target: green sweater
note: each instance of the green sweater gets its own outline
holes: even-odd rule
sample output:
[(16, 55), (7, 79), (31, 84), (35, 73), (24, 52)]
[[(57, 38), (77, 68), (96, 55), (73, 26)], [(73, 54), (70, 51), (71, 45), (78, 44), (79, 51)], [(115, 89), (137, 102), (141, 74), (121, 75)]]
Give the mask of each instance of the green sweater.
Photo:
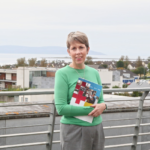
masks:
[[(55, 78), (55, 103), (56, 109), (59, 115), (62, 115), (61, 121), (60, 122), (64, 124), (72, 124), (84, 126), (92, 126), (100, 124), (102, 121), (102, 120), (101, 116), (95, 117), (94, 118), (92, 123), (89, 123), (76, 118), (73, 116), (80, 116), (87, 115), (95, 108), (93, 108), (89, 106), (77, 106), (69, 105), (78, 79), (80, 77), (95, 83), (102, 85), (101, 82), (98, 71), (88, 66), (85, 66), (85, 69), (74, 69), (69, 66), (67, 66), (63, 68), (58, 70), (56, 73)], [(104, 101), (103, 96), (103, 92), (101, 92), (101, 94), (99, 98), (98, 103), (103, 103)]]

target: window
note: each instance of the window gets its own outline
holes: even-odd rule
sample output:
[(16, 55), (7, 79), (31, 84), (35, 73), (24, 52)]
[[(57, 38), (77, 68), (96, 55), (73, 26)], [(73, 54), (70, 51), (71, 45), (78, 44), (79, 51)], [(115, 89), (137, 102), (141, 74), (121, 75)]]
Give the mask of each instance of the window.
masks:
[(113, 75), (113, 81), (115, 81), (115, 75)]
[(25, 102), (28, 102), (28, 98), (25, 98)]

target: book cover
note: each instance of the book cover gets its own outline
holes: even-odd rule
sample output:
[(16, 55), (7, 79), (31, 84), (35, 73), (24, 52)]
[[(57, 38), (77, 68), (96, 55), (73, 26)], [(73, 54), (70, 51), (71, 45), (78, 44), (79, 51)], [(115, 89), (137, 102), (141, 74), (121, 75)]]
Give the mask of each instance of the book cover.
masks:
[[(70, 105), (79, 106), (90, 106), (97, 103), (100, 96), (100, 94), (102, 90), (102, 86), (95, 83), (89, 81), (85, 79), (79, 78), (78, 80), (74, 91), (70, 102)], [(75, 117), (84, 121), (86, 121), (92, 123), (93, 119), (93, 117), (91, 116), (75, 116)]]

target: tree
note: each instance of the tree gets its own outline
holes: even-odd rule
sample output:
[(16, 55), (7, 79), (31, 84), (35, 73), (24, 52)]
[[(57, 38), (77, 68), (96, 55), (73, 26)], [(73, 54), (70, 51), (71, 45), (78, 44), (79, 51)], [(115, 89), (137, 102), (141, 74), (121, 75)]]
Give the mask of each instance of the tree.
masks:
[(103, 67), (106, 68), (109, 66), (106, 64), (102, 64)]
[(32, 59), (28, 59), (29, 66), (35, 66), (37, 58), (30, 58)]
[(86, 59), (85, 64), (90, 64), (88, 65), (93, 64), (93, 61), (91, 56), (87, 56)]
[(21, 58), (17, 59), (17, 66), (27, 66), (25, 57), (23, 58)]
[(133, 72), (136, 74), (139, 74), (141, 78), (142, 73), (143, 74), (146, 75), (147, 73), (147, 71), (145, 67), (138, 67), (138, 68), (132, 71)]
[(150, 55), (147, 60), (150, 62)]
[(46, 67), (47, 66), (47, 62), (45, 58), (42, 58), (40, 66), (42, 67)]
[(147, 71), (145, 67), (139, 67), (138, 69), (140, 76), (140, 78), (142, 74), (146, 75), (147, 73)]
[(149, 74), (150, 72), (150, 61), (148, 64)]
[(97, 61), (97, 65), (100, 65), (101, 63), (101, 61)]
[(137, 67), (142, 67), (143, 66), (142, 64), (142, 60), (139, 55), (136, 61), (136, 67), (139, 68)]
[(120, 60), (119, 58), (120, 61), (124, 61), (125, 57), (123, 56), (121, 56)]
[(138, 69), (131, 70), (133, 73), (138, 74), (139, 74)]
[(124, 60), (124, 68), (127, 69), (130, 62), (128, 56), (126, 56)]
[(126, 69), (127, 69), (129, 64), (129, 60), (128, 56), (121, 56), (121, 59), (120, 57), (119, 61), (123, 61), (124, 65), (123, 67)]
[(123, 68), (124, 66), (124, 62), (120, 60), (121, 61), (118, 61), (116, 65), (117, 65), (117, 68)]

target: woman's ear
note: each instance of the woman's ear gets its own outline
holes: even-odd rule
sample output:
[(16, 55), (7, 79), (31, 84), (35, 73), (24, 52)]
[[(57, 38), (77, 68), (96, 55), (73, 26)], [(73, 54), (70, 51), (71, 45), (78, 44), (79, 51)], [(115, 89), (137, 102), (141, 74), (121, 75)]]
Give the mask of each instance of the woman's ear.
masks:
[(89, 53), (90, 47), (88, 47), (87, 50), (87, 55)]

